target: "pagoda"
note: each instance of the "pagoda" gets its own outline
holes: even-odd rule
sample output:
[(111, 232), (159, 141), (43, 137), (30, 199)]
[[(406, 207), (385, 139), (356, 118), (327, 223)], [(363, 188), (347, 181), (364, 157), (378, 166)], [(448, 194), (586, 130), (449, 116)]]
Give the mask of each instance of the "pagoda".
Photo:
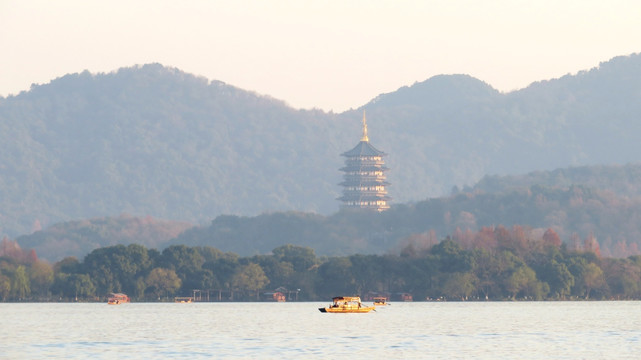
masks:
[(352, 149), (342, 154), (346, 158), (344, 167), (340, 169), (344, 173), (343, 177), (344, 181), (338, 185), (343, 186), (343, 196), (337, 199), (343, 202), (342, 208), (375, 210), (381, 212), (390, 208), (389, 203), (391, 198), (387, 196), (387, 192), (386, 187), (390, 185), (386, 180), (385, 172), (389, 169), (384, 166), (384, 162), (383, 157), (387, 154), (378, 150), (371, 145), (368, 138), (365, 112), (363, 112), (363, 135), (360, 142)]

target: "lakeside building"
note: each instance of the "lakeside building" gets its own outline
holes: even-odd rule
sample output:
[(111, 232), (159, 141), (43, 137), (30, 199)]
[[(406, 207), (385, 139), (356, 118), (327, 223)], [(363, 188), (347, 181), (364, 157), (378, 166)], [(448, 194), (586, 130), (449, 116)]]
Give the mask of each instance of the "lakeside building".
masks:
[(387, 188), (390, 184), (386, 180), (385, 172), (389, 169), (384, 166), (385, 164), (383, 158), (386, 154), (372, 146), (369, 141), (367, 130), (366, 116), (364, 110), (362, 123), (363, 129), (363, 135), (360, 142), (352, 149), (342, 154), (346, 158), (344, 167), (339, 170), (345, 173), (343, 174), (344, 181), (339, 184), (343, 187), (343, 196), (337, 199), (343, 202), (341, 208), (362, 209), (366, 209), (379, 211), (384, 211), (390, 208), (389, 203), (391, 199), (387, 194)]

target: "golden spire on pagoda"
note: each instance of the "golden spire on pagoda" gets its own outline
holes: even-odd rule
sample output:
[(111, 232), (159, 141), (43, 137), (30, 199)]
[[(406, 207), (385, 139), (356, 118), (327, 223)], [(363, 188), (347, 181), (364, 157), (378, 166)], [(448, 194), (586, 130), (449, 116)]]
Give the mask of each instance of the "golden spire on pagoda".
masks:
[(361, 140), (362, 141), (369, 142), (367, 131), (366, 117), (365, 110), (363, 112), (363, 136)]

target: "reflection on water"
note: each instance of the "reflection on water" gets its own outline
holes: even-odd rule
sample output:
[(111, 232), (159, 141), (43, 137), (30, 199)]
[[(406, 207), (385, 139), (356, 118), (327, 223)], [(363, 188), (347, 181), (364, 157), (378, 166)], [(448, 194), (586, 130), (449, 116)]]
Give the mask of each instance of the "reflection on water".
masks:
[(537, 302), (395, 303), (368, 314), (322, 314), (317, 309), (325, 303), (311, 302), (307, 303), (202, 303), (180, 304), (133, 303), (116, 306), (100, 304), (0, 304), (0, 359), (76, 358), (131, 359), (236, 357), (241, 358), (335, 358), (348, 355), (354, 358), (533, 359), (561, 359), (638, 358), (641, 350), (641, 302)]

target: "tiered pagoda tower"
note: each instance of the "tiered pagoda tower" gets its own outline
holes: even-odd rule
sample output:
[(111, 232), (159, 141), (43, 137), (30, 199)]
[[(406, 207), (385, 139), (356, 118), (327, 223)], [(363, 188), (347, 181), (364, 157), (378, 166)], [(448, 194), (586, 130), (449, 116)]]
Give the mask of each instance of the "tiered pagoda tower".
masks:
[(363, 135), (358, 145), (352, 149), (340, 155), (346, 156), (345, 167), (339, 169), (344, 172), (344, 181), (338, 185), (344, 186), (343, 192), (343, 196), (337, 199), (343, 201), (342, 208), (354, 208), (375, 210), (380, 212), (389, 209), (389, 202), (391, 198), (387, 196), (387, 192), (386, 187), (390, 185), (386, 180), (385, 172), (389, 169), (385, 167), (383, 158), (386, 154), (373, 147), (369, 142), (367, 131), (366, 117), (364, 111), (363, 116)]

